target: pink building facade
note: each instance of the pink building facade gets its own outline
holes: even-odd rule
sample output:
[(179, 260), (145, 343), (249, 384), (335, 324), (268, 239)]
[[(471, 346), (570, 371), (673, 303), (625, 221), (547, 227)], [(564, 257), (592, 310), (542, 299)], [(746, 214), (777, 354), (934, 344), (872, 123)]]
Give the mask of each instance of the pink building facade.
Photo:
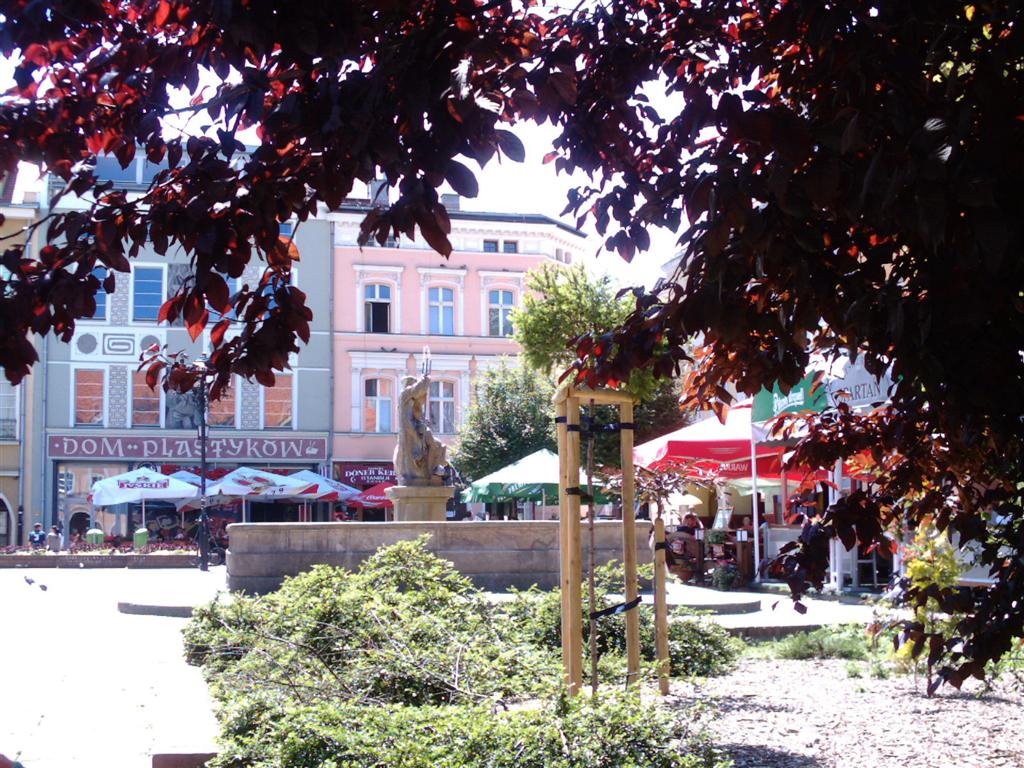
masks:
[(429, 349), (432, 382), (428, 409), (433, 430), (450, 447), (472, 401), (474, 377), (506, 357), (515, 358), (521, 349), (512, 338), (511, 311), (522, 303), (527, 271), (545, 262), (570, 263), (581, 254), (585, 236), (570, 226), (541, 215), (495, 214), (458, 210), (457, 201), (448, 197), (454, 251), (447, 261), (418, 239), (358, 248), (357, 237), (365, 208), (356, 203), (339, 214), (332, 215), (334, 246), (333, 335), (333, 413), (332, 462), (336, 478), (362, 488), (393, 477), (390, 464), (396, 440), (395, 429), (397, 395), (404, 376), (418, 374)]

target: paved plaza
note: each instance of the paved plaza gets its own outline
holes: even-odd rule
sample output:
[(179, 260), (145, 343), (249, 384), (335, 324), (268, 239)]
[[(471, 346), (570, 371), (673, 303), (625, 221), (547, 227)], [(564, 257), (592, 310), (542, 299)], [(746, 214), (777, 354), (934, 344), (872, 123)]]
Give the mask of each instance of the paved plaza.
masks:
[(0, 608), (5, 616), (4, 630), (0, 635), (0, 658), (19, 660), (4, 671), (0, 707), (0, 753), (19, 760), (28, 768), (142, 768), (150, 765), (152, 752), (212, 752), (216, 727), (207, 690), (199, 672), (183, 661), (180, 631), (185, 619), (119, 614), (116, 604), (126, 598), (197, 602), (212, 595), (224, 581), (224, 567), (203, 574), (197, 570), (55, 569), (0, 569)]

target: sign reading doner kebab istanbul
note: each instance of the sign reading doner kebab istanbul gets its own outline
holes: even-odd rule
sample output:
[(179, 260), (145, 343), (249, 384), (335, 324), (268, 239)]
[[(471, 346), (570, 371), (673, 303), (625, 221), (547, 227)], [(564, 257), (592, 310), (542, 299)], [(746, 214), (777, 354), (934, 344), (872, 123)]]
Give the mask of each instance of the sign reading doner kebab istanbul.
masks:
[[(177, 459), (198, 460), (200, 456), (200, 440), (190, 437), (171, 437), (126, 435), (122, 436), (84, 436), (74, 435), (58, 436), (50, 435), (48, 439), (48, 453), (51, 458), (84, 459)], [(327, 457), (327, 439), (320, 437), (210, 437), (207, 441), (207, 457), (211, 460), (292, 460), (306, 462), (324, 461)]]

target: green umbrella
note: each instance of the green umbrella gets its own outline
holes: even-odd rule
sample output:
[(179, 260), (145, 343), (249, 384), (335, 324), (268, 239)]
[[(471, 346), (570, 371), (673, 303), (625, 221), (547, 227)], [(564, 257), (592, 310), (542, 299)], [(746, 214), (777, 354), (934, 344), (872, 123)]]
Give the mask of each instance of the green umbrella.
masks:
[[(559, 486), (559, 457), (549, 450), (542, 449), (473, 482), (461, 495), (462, 502), (499, 502), (517, 499), (549, 504), (557, 503)], [(595, 493), (597, 503), (605, 503), (610, 499)], [(586, 488), (586, 480), (582, 473), (579, 482), (581, 487)]]

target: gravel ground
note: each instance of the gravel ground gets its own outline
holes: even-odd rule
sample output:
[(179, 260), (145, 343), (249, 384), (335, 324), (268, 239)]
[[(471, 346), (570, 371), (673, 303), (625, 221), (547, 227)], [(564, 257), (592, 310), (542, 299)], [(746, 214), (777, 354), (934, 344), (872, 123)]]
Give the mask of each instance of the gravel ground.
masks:
[(695, 683), (679, 683), (672, 692), (682, 704), (710, 700), (718, 709), (708, 723), (717, 743), (732, 757), (737, 768), (860, 768), (864, 766), (907, 765), (917, 768), (995, 768), (1024, 766), (1024, 695), (1010, 682), (995, 681), (992, 691), (984, 692), (981, 684), (970, 681), (961, 692), (944, 686), (931, 700), (924, 695), (924, 679), (894, 674), (886, 680), (868, 677), (865, 664), (860, 664), (864, 677), (850, 678), (845, 661), (795, 661), (747, 658), (730, 675)]

